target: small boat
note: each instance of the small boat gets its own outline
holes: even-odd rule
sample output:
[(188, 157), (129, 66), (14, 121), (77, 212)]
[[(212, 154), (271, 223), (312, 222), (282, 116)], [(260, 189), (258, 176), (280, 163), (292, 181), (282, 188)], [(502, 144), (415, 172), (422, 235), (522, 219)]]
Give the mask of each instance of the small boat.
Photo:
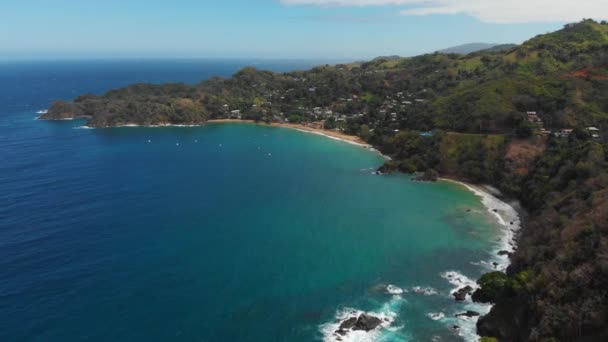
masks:
[(39, 114), (47, 114), (48, 112), (48, 110), (44, 109), (46, 110), (40, 110), (35, 113)]

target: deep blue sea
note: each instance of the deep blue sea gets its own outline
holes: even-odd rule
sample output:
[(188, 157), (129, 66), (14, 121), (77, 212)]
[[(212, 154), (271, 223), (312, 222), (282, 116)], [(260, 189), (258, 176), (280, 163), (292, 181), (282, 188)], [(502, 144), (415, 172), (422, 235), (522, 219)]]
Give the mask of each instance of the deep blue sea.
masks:
[(212, 124), (202, 127), (80, 129), (83, 121), (39, 122), (36, 111), (48, 107), (53, 99), (69, 99), (86, 92), (100, 93), (136, 82), (196, 82), (214, 75), (228, 76), (247, 64), (277, 71), (309, 68), (315, 61), (141, 61), (128, 61), (0, 62), (0, 341), (296, 341), (335, 340), (336, 321), (354, 312), (368, 311), (386, 319), (384, 329), (370, 333), (351, 334), (343, 340), (420, 341), (459, 341), (472, 338), (472, 323), (453, 316), (469, 308), (484, 310), (471, 303), (456, 304), (449, 292), (456, 286), (446, 279), (448, 275), (475, 280), (485, 269), (477, 262), (491, 259), (500, 229), (476, 196), (458, 185), (443, 182), (428, 184), (411, 182), (406, 175), (376, 176), (370, 171), (383, 163), (383, 157), (357, 146), (294, 130), (245, 124)]

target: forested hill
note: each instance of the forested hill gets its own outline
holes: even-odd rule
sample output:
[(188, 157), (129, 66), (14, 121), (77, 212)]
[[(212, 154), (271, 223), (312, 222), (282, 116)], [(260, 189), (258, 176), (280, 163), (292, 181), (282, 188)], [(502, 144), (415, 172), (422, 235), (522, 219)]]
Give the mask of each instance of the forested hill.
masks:
[(227, 117), (239, 109), (241, 117), (273, 121), (291, 117), (298, 121), (344, 119), (344, 128), (350, 131), (362, 124), (377, 130), (376, 138), (384, 136), (385, 130), (404, 129), (430, 130), (435, 129), (475, 133), (510, 133), (522, 124), (526, 111), (537, 111), (550, 126), (556, 128), (593, 125), (599, 125), (605, 121), (601, 114), (606, 112), (607, 95), (605, 80), (608, 76), (606, 50), (608, 27), (588, 20), (550, 34), (535, 37), (522, 45), (507, 51), (473, 53), (465, 56), (438, 53), (410, 58), (377, 59), (367, 63), (318, 67), (309, 71), (280, 74), (245, 68), (229, 79), (212, 79), (193, 86), (178, 84), (155, 85), (139, 84), (109, 92), (102, 96), (84, 95), (71, 102), (56, 102), (43, 118), (52, 119), (76, 116), (89, 118), (89, 125), (99, 127), (127, 124), (200, 123), (210, 118)]
[(245, 68), (229, 79), (214, 78), (196, 85), (173, 84), (159, 85), (140, 84), (112, 91), (102, 96), (83, 95), (70, 102), (55, 102), (43, 119), (86, 118), (89, 126), (102, 127), (130, 124), (200, 124), (211, 118), (236, 118), (320, 125), (360, 136), (394, 159), (382, 168), (406, 172), (425, 171), (497, 186), (506, 194), (520, 200), (530, 214), (507, 274), (491, 273), (479, 280), (483, 288), (475, 293), (474, 300), (496, 303), (491, 313), (480, 320), (478, 327), (481, 334), (505, 341), (608, 341), (608, 162), (606, 153), (608, 132), (608, 24), (585, 20), (552, 33), (537, 36), (518, 46), (498, 51), (482, 51), (466, 55), (436, 53), (410, 58), (379, 58), (369, 62), (317, 67), (308, 71), (275, 73)]

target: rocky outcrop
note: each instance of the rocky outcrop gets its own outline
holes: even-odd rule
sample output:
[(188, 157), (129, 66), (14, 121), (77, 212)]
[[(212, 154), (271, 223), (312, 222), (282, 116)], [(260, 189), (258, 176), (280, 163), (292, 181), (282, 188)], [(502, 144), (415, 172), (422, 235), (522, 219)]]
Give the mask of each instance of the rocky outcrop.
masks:
[(472, 294), (474, 289), (470, 286), (466, 286), (462, 288), (461, 288), (458, 290), (452, 293), (452, 294), (455, 298), (458, 301), (462, 301), (466, 300), (467, 295), (468, 295)]
[(465, 311), (467, 312), (460, 313), (455, 315), (455, 317), (468, 317), (470, 318), (480, 316), (480, 313), (470, 310)]
[(358, 317), (351, 317), (342, 322), (335, 334), (343, 335), (343, 336), (347, 334), (349, 330), (358, 331), (370, 331), (375, 329), (383, 323), (382, 319), (365, 313), (361, 313)]

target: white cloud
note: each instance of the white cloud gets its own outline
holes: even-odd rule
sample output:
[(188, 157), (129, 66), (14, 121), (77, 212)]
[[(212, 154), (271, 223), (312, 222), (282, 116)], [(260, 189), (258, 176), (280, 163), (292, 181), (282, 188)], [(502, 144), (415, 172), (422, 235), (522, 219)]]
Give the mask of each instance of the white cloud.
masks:
[(281, 0), (282, 4), (295, 5), (334, 6), (348, 7), (401, 5), (405, 7), (400, 14), (407, 15), (455, 14), (465, 14), (475, 17), (484, 22), (501, 23), (548, 22), (571, 22), (578, 21), (584, 18), (590, 18), (603, 19), (599, 16), (608, 16), (608, 0)]

